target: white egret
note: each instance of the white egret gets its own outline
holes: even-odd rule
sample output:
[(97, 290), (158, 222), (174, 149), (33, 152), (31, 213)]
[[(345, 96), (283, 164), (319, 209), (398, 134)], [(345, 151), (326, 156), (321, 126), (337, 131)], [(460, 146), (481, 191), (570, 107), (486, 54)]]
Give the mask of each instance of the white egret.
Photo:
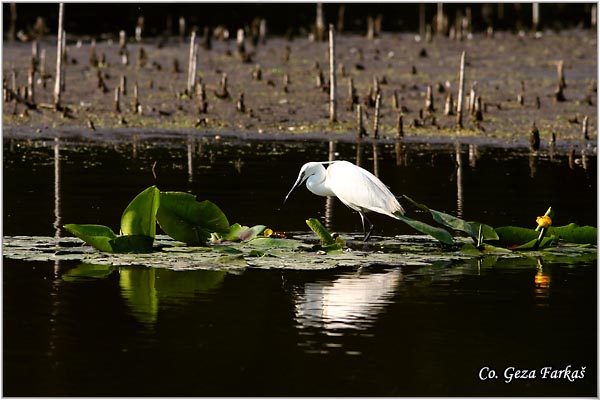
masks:
[[(374, 229), (373, 223), (366, 217), (365, 212), (375, 212), (386, 215), (392, 218), (399, 219), (398, 215), (404, 215), (404, 210), (390, 190), (375, 176), (366, 170), (347, 161), (332, 161), (330, 162), (310, 162), (303, 165), (294, 185), (285, 198), (284, 203), (296, 188), (306, 181), (306, 187), (313, 193), (320, 196), (331, 196), (336, 197), (349, 208), (359, 213), (365, 234), (364, 241), (368, 241)], [(368, 232), (364, 221), (369, 224)], [(327, 170), (323, 164), (330, 164)]]

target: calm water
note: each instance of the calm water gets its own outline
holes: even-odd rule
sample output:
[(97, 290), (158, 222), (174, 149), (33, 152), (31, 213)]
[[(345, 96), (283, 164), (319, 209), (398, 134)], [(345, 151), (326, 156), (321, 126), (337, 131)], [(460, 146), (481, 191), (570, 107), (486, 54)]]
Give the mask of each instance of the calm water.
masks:
[[(105, 271), (100, 278), (77, 278), (78, 262), (25, 262), (3, 259), (3, 346), (4, 396), (261, 396), (331, 396), (557, 395), (588, 396), (597, 395), (596, 263), (542, 263), (536, 259), (513, 261), (476, 260), (423, 267), (322, 271), (278, 271), (248, 270), (238, 274), (204, 271), (179, 272), (132, 267)], [(305, 219), (318, 216), (335, 231), (360, 233), (360, 218), (336, 201), (332, 207), (303, 188), (283, 207), (282, 202), (304, 161), (328, 159), (331, 149), (336, 158), (356, 161), (357, 151), (355, 144), (316, 142), (265, 142), (183, 138), (179, 140), (132, 140), (110, 144), (45, 140), (31, 141), (4, 140), (3, 235), (69, 235), (59, 227), (66, 223), (102, 223), (117, 231), (122, 210), (137, 193), (154, 183), (162, 190), (188, 191), (218, 204), (233, 222), (268, 225), (277, 231), (306, 231)], [(526, 151), (455, 145), (429, 146), (409, 143), (402, 146), (366, 144), (360, 152), (362, 166), (373, 171), (397, 194), (407, 194), (430, 207), (494, 225), (531, 225), (550, 205), (555, 209), (557, 226), (571, 222), (596, 225), (597, 157), (577, 153), (570, 163), (565, 152), (530, 157)], [(583, 379), (542, 379), (542, 367), (567, 368), (585, 370)], [(377, 236), (411, 233), (409, 229), (383, 217), (373, 216)], [(536, 371), (536, 378), (505, 383), (504, 372), (509, 366)], [(495, 370), (500, 378), (480, 381), (479, 374), (484, 366)]]

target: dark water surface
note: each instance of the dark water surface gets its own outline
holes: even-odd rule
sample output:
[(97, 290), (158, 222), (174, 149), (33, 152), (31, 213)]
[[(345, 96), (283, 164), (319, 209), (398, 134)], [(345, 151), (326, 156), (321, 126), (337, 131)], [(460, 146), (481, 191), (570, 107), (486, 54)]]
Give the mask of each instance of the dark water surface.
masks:
[[(73, 276), (78, 262), (28, 262), (3, 259), (3, 395), (8, 396), (315, 396), (439, 396), (544, 395), (595, 396), (597, 392), (596, 262), (550, 263), (533, 258), (513, 260), (475, 260), (416, 267), (321, 271), (246, 270), (237, 274), (214, 271), (173, 271), (131, 267), (117, 269), (96, 279)], [(282, 207), (282, 202), (304, 161), (328, 160), (330, 145), (326, 142), (276, 142), (203, 139), (138, 140), (110, 143), (4, 139), (3, 235), (69, 236), (60, 226), (66, 223), (101, 223), (118, 231), (121, 212), (136, 194), (154, 183), (162, 190), (188, 191), (218, 204), (233, 222), (246, 225), (265, 224), (278, 231), (306, 231), (305, 218), (318, 217), (334, 231), (360, 233), (360, 218), (336, 201), (326, 210), (326, 200), (301, 189)], [(433, 208), (496, 226), (507, 225), (535, 226), (535, 218), (552, 205), (556, 213), (555, 224), (596, 225), (597, 157), (577, 151), (570, 161), (565, 151), (551, 155), (546, 151), (534, 157), (521, 150), (462, 145), (382, 144), (375, 148), (366, 142), (361, 152), (362, 166), (373, 171), (398, 195), (405, 194)], [(414, 232), (387, 217), (373, 216), (376, 237)], [(541, 368), (584, 370), (582, 379), (544, 378)], [(356, 161), (356, 144), (336, 143), (335, 158)], [(531, 379), (505, 382), (504, 371), (527, 369)], [(497, 372), (498, 379), (479, 380), (485, 366)]]

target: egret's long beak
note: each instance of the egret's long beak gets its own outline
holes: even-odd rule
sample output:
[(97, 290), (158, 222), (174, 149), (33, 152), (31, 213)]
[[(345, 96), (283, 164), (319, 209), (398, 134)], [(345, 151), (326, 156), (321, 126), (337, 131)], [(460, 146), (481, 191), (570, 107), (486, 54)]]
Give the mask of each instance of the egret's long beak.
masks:
[(300, 174), (298, 177), (298, 178), (291, 189), (286, 196), (284, 200), (283, 204), (285, 204), (287, 200), (294, 190), (302, 184), (305, 179), (304, 174)]

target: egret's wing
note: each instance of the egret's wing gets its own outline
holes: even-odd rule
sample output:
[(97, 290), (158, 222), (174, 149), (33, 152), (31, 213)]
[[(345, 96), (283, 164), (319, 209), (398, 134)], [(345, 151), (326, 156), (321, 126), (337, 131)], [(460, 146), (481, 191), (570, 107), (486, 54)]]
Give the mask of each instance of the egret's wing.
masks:
[(379, 179), (369, 172), (347, 161), (339, 161), (331, 164), (327, 170), (327, 184), (340, 200), (349, 207), (356, 210), (372, 211), (388, 215), (394, 217), (392, 214), (399, 211), (403, 213), (403, 209), (395, 197), (391, 192)]

